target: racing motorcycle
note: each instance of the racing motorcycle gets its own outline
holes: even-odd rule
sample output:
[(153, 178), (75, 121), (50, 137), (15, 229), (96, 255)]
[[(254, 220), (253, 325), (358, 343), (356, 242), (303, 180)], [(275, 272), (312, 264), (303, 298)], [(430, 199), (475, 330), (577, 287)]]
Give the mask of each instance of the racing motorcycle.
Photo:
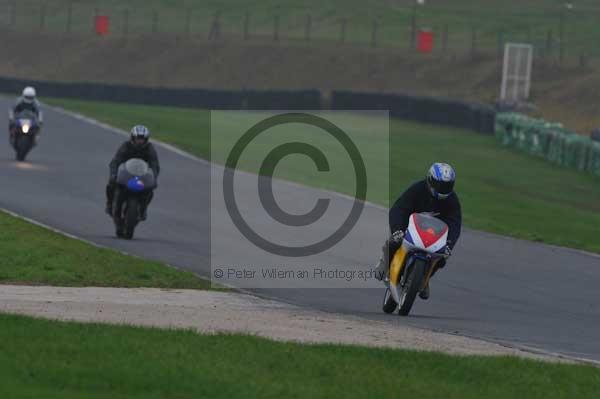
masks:
[(115, 224), (117, 237), (128, 239), (132, 239), (137, 225), (141, 220), (141, 213), (151, 192), (156, 186), (156, 180), (153, 172), (144, 160), (137, 158), (132, 158), (119, 166), (117, 173), (116, 187), (113, 199), (113, 220)]
[(16, 153), (16, 157), (17, 161), (24, 161), (30, 150), (35, 146), (40, 127), (39, 125), (37, 116), (32, 111), (24, 111), (15, 116), (14, 128), (11, 134), (11, 143)]
[(433, 270), (437, 262), (445, 256), (438, 251), (443, 250), (447, 243), (448, 229), (446, 223), (428, 213), (412, 213), (409, 219), (409, 225), (400, 248), (395, 253), (390, 263), (389, 278), (385, 283), (387, 287), (384, 295), (383, 308), (384, 313), (393, 313), (397, 308), (399, 314), (405, 316), (409, 314), (417, 294), (427, 287)]

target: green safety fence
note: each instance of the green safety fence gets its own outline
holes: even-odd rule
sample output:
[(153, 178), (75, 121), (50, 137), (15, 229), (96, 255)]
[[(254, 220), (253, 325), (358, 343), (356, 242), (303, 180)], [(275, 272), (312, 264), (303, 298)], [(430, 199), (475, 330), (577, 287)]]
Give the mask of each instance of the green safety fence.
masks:
[(600, 176), (600, 143), (592, 140), (588, 137), (584, 137), (566, 129), (559, 123), (553, 123), (516, 113), (498, 113), (496, 119), (495, 134), (501, 145), (517, 149), (531, 155), (544, 158), (551, 162), (564, 166), (591, 173)]

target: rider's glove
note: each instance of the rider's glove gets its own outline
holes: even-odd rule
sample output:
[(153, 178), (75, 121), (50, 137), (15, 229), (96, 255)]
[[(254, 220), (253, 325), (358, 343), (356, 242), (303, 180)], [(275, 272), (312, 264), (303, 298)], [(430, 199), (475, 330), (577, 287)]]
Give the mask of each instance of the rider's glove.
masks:
[(398, 244), (403, 242), (404, 236), (404, 232), (401, 230), (398, 230), (394, 231), (390, 239), (390, 241), (391, 241)]

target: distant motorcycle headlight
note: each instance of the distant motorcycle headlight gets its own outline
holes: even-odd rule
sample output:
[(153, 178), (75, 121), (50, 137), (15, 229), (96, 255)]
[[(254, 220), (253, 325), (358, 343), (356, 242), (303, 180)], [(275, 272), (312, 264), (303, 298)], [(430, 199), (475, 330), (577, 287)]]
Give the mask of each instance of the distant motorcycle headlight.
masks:
[(22, 131), (25, 135), (26, 134), (29, 132), (30, 128), (30, 126), (26, 124), (25, 124), (23, 125), (22, 126)]

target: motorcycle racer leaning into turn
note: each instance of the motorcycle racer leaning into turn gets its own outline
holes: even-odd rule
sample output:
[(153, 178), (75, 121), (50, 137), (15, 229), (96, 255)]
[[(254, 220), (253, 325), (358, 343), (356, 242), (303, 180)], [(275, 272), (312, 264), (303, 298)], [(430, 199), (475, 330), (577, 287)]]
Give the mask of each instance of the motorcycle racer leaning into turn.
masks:
[[(450, 165), (443, 163), (434, 163), (429, 169), (426, 179), (418, 181), (410, 186), (396, 201), (389, 212), (389, 224), (391, 235), (386, 241), (382, 248), (383, 254), (375, 269), (375, 277), (380, 281), (388, 278), (390, 262), (396, 252), (401, 246), (408, 225), (410, 215), (414, 213), (430, 213), (444, 222), (448, 225), (448, 243), (443, 250), (445, 256), (437, 263), (432, 275), (440, 268), (444, 267), (456, 244), (461, 232), (462, 219), (460, 202), (457, 195), (454, 191), (455, 173)], [(428, 285), (418, 295), (423, 299), (428, 299), (430, 292)]]

